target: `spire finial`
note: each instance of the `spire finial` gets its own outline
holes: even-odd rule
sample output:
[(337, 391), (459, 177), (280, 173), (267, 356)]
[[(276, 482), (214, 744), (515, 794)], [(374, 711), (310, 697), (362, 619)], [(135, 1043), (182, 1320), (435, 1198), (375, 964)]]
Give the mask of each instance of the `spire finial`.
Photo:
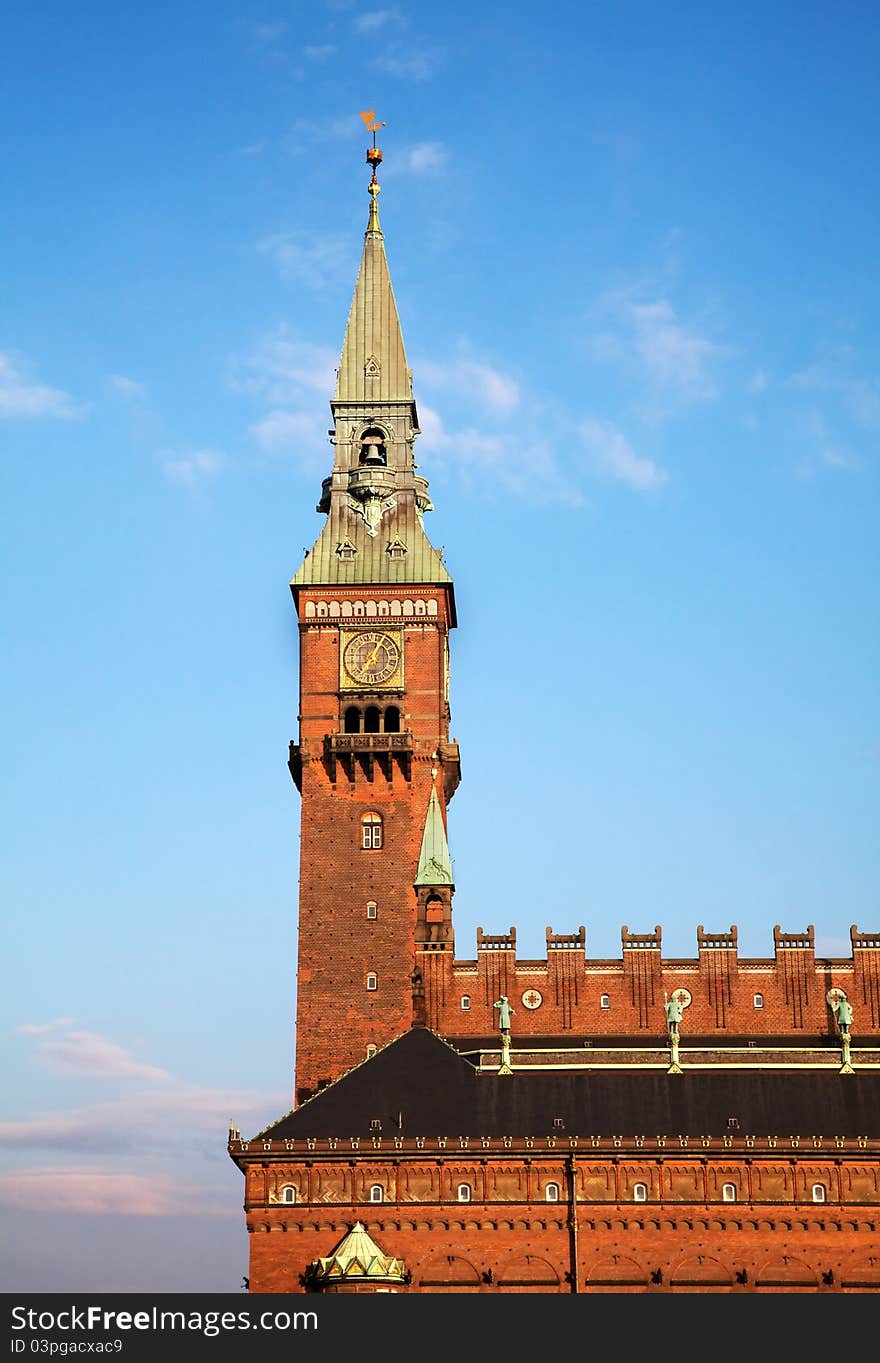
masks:
[(383, 158), (381, 150), (376, 146), (376, 132), (386, 124), (375, 119), (375, 110), (361, 111), (360, 115), (368, 131), (372, 134), (372, 146), (367, 149), (366, 156), (367, 163), (372, 167), (372, 175), (368, 190), (371, 197), (369, 219), (367, 232), (381, 232), (378, 215), (378, 196), (381, 188), (377, 180), (376, 171)]

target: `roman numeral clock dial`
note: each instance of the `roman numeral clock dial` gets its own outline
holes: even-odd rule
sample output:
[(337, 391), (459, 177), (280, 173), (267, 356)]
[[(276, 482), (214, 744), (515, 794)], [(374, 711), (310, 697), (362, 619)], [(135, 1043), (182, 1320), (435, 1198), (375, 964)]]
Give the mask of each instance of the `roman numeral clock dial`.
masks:
[(379, 686), (390, 680), (399, 669), (401, 654), (399, 645), (389, 634), (382, 632), (365, 632), (356, 635), (347, 642), (343, 651), (343, 668), (348, 682), (363, 686)]

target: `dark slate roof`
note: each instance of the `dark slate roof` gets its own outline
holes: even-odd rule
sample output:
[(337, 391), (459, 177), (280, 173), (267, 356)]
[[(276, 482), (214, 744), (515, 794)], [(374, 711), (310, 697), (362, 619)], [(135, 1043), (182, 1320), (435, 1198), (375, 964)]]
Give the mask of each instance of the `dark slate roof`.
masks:
[(835, 1069), (737, 1069), (683, 1072), (680, 1076), (635, 1065), (625, 1069), (521, 1070), (503, 1078), (492, 1072), (480, 1072), (432, 1030), (414, 1027), (261, 1133), (267, 1139), (370, 1136), (372, 1120), (380, 1119), (384, 1136), (510, 1136), (546, 1135), (554, 1131), (554, 1119), (562, 1118), (566, 1135), (663, 1135), (720, 1136), (729, 1134), (729, 1118), (738, 1119), (740, 1133), (758, 1135), (879, 1136), (880, 1132), (880, 1071), (865, 1071), (842, 1077)]

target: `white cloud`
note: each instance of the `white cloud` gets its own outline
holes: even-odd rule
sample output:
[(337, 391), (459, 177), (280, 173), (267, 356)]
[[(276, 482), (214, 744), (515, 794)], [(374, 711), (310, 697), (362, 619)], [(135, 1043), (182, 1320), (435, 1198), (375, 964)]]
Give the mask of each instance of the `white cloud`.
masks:
[(520, 399), (519, 387), (515, 380), (485, 362), (462, 356), (446, 363), (427, 360), (420, 360), (417, 367), (419, 379), (426, 387), (446, 390), (453, 389), (465, 397), (475, 397), (483, 407), (497, 413), (509, 413), (518, 406)]
[(401, 158), (395, 157), (395, 165), (400, 158), (403, 168), (417, 174), (434, 174), (444, 169), (448, 161), (448, 152), (444, 145), (438, 142), (422, 142), (404, 150)]
[(110, 376), (110, 382), (117, 392), (130, 399), (139, 399), (143, 397), (145, 393), (145, 388), (141, 383), (122, 375), (114, 374)]
[(340, 236), (314, 236), (301, 231), (273, 233), (257, 242), (257, 249), (272, 260), (284, 279), (302, 282), (315, 289), (321, 289), (331, 282), (351, 274), (353, 263), (350, 241)]
[(380, 10), (369, 11), (357, 17), (354, 25), (356, 30), (361, 33), (373, 33), (390, 24), (397, 24), (403, 22), (402, 16), (399, 10), (394, 7)]
[(422, 81), (429, 79), (436, 71), (439, 64), (439, 55), (435, 52), (422, 52), (398, 46), (395, 47), (376, 59), (374, 64), (378, 70), (405, 80)]
[(29, 377), (27, 363), (9, 352), (0, 352), (0, 417), (29, 418), (48, 417), (67, 420), (77, 419), (85, 415), (85, 407), (76, 403), (66, 391), (33, 382)]
[(288, 408), (296, 398), (306, 396), (310, 399), (316, 394), (328, 401), (335, 388), (338, 353), (329, 348), (301, 340), (286, 327), (282, 326), (262, 340), (248, 356), (231, 360), (231, 383), (234, 388), (245, 391), (277, 407)]
[(515, 443), (506, 432), (490, 432), (470, 426), (454, 431), (447, 430), (440, 416), (433, 408), (420, 403), (419, 408), (422, 448), (439, 456), (435, 463), (438, 473), (447, 465), (452, 465), (468, 481), (479, 478), (488, 479), (519, 496), (527, 496), (540, 501), (564, 501), (577, 506), (583, 502), (581, 494), (564, 476), (552, 451), (539, 441), (519, 438)]
[(36, 1024), (23, 1024), (16, 1028), (16, 1033), (24, 1035), (43, 1035), (62, 1028), (73, 1026), (73, 1019), (65, 1018), (60, 1018), (46, 1023)]
[(664, 403), (687, 404), (713, 399), (719, 394), (713, 368), (726, 349), (679, 320), (671, 304), (663, 299), (652, 302), (636, 303), (622, 295), (610, 295), (600, 302), (600, 312), (610, 317), (611, 325), (591, 338), (589, 344), (592, 355), (598, 360), (626, 365), (636, 362), (654, 397)]
[(55, 1214), (123, 1215), (142, 1217), (179, 1215), (187, 1211), (198, 1214), (214, 1211), (227, 1214), (233, 1209), (224, 1206), (219, 1192), (213, 1205), (210, 1192), (177, 1180), (171, 1175), (99, 1170), (83, 1167), (28, 1168), (0, 1175), (0, 1203), (23, 1210), (43, 1210), (50, 1205)]
[(170, 481), (192, 486), (220, 472), (228, 463), (227, 457), (222, 452), (212, 449), (202, 449), (183, 455), (167, 454), (163, 460), (163, 471)]
[(654, 491), (668, 481), (668, 474), (652, 460), (637, 455), (621, 432), (610, 423), (596, 420), (587, 420), (580, 424), (580, 433), (585, 447), (594, 466), (602, 475), (624, 483), (638, 491)]
[(43, 1041), (38, 1050), (39, 1057), (55, 1070), (108, 1079), (131, 1078), (166, 1080), (171, 1077), (165, 1071), (138, 1061), (124, 1048), (99, 1034), (84, 1030), (70, 1030), (60, 1037)]
[(832, 468), (849, 471), (855, 471), (861, 468), (860, 462), (852, 456), (845, 452), (835, 448), (826, 448), (821, 451), (820, 457), (823, 463)]
[(665, 300), (654, 304), (631, 305), (630, 313), (635, 331), (637, 348), (651, 378), (662, 389), (672, 391), (691, 401), (702, 400), (716, 396), (717, 388), (709, 372), (709, 365), (719, 352), (719, 348), (702, 336), (678, 322), (671, 306)]

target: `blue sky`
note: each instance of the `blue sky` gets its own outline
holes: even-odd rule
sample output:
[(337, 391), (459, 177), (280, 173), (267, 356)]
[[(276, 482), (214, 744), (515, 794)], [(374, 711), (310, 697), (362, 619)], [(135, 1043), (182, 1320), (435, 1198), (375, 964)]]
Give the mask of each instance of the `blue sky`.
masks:
[(849, 956), (849, 929), (878, 930), (878, 325), (878, 24), (870, 3), (500, 5), (206, 4), (77, 7), (51, 2), (7, 10), (0, 56), (4, 177), (0, 392), (5, 627), (3, 872), (7, 974), (1, 1034), (8, 1104), (0, 1132), (7, 1288), (21, 1290), (236, 1290), (248, 1266), (239, 1174), (224, 1155), (228, 1120), (254, 1131), (289, 1108), (292, 1089), (298, 800), (285, 763), (297, 716), (296, 629), (287, 583), (321, 527), (314, 509), (330, 460), (328, 402), (367, 220), (364, 108), (383, 119), (380, 213), (423, 429), (416, 452), (436, 507), (425, 523), (455, 578), (460, 627), (453, 636), (452, 729), (461, 744), (463, 781), (449, 812), (458, 956), (474, 955), (476, 930), (518, 929), (521, 956), (543, 956), (545, 931), (586, 930), (590, 958), (617, 957), (621, 930), (662, 929), (665, 956), (696, 956), (696, 930), (738, 927), (741, 956), (772, 956), (772, 930), (815, 928), (820, 953)]

